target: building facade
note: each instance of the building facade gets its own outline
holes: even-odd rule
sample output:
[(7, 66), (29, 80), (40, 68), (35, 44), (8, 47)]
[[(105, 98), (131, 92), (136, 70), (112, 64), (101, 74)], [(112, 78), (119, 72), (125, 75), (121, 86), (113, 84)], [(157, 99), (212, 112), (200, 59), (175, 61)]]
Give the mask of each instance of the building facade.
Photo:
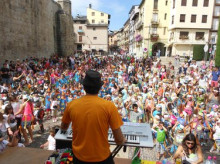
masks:
[(123, 32), (124, 40), (123, 38), (122, 48), (125, 53), (128, 53), (129, 51), (129, 33), (130, 29), (129, 18), (125, 23), (123, 28)]
[(155, 0), (149, 1), (143, 0), (140, 5), (140, 9), (141, 13), (140, 17), (143, 22), (143, 25), (141, 33), (143, 34), (144, 42), (144, 46), (143, 48), (145, 53), (147, 51), (148, 56), (154, 55), (165, 56), (167, 55), (168, 35), (168, 29), (169, 23), (168, 25), (169, 20), (170, 8), (170, 0), (163, 0), (165, 1)]
[(63, 56), (72, 54), (74, 50), (73, 23), (71, 13), (71, 4), (70, 0), (60, 0), (56, 2), (52, 0), (42, 1), (15, 1), (1, 0), (0, 3), (0, 45), (0, 56), (3, 62), (5, 60), (24, 59), (28, 57), (48, 57), (54, 54), (57, 54)]
[(209, 43), (209, 39), (210, 31), (212, 27), (213, 13), (214, 0), (172, 0), (171, 3), (171, 9), (169, 31), (169, 45), (168, 49), (169, 55), (176, 56), (174, 55), (187, 56), (193, 56), (193, 49), (194, 45), (204, 45)]
[(212, 25), (211, 27), (209, 41), (210, 49), (209, 53), (213, 55), (215, 54), (216, 50), (216, 45), (218, 37), (217, 33), (218, 34), (219, 21), (220, 17), (220, 0), (214, 0), (215, 2), (214, 1), (213, 16)]
[(87, 9), (87, 21), (88, 19), (87, 26), (87, 32), (88, 32), (86, 36), (88, 41), (85, 45), (87, 49), (89, 49), (93, 51), (106, 52), (108, 52), (108, 27), (110, 23), (110, 15), (106, 13), (92, 9), (91, 6), (88, 8)]
[(137, 17), (138, 14), (139, 16), (139, 9), (138, 5), (134, 5), (134, 7), (133, 5), (129, 12), (129, 53), (132, 55), (136, 55), (136, 50), (135, 45), (136, 47), (135, 36), (136, 34), (135, 21)]
[(73, 17), (74, 25), (73, 23), (74, 28), (75, 44), (75, 48), (74, 48), (77, 52), (88, 51), (90, 50), (85, 48), (87, 47), (84, 46), (86, 42), (87, 44), (87, 38), (85, 37), (87, 33), (87, 17), (85, 16), (78, 16), (74, 18)]
[(110, 21), (110, 15), (103, 12), (92, 9), (92, 8), (91, 4), (87, 10), (87, 16), (78, 16), (73, 19), (74, 21), (74, 26), (75, 40), (76, 48), (78, 52), (92, 52), (100, 54), (107, 53), (108, 51), (108, 28)]

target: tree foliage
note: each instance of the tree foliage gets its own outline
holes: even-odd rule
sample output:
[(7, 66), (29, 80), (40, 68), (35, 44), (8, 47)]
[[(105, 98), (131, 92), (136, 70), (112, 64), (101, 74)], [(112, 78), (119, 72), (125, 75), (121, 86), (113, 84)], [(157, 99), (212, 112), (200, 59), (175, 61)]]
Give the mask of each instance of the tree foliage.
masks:
[(218, 38), (216, 48), (217, 48), (215, 58), (215, 66), (220, 67), (220, 24), (219, 22), (218, 34)]
[(193, 60), (200, 61), (204, 59), (204, 45), (194, 45), (193, 50)]

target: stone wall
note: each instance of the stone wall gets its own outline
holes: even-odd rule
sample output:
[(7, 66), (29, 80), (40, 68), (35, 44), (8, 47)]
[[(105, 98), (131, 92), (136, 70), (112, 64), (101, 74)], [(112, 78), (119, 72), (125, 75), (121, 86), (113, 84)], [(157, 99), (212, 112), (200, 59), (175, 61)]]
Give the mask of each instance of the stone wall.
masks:
[[(6, 59), (13, 60), (18, 58), (23, 59), (30, 56), (40, 57), (44, 56), (47, 57), (55, 53), (58, 53), (59, 45), (64, 45), (64, 47), (66, 43), (62, 43), (62, 41), (67, 39), (59, 39), (59, 37), (65, 37), (73, 34), (68, 34), (64, 31), (62, 32), (62, 29), (59, 29), (60, 24), (59, 23), (62, 22), (62, 19), (68, 19), (68, 23), (64, 24), (70, 27), (64, 27), (67, 29), (73, 30), (73, 25), (70, 26), (72, 19), (70, 15), (63, 14), (60, 22), (57, 19), (62, 10), (61, 6), (57, 3), (52, 0), (0, 0), (0, 57), (2, 61)], [(60, 55), (67, 55), (65, 48), (60, 52)], [(72, 47), (70, 48), (70, 45), (68, 45), (70, 49), (72, 48), (74, 43), (72, 40)], [(65, 35), (61, 35), (59, 33), (65, 33)], [(68, 43), (70, 44), (70, 40)]]

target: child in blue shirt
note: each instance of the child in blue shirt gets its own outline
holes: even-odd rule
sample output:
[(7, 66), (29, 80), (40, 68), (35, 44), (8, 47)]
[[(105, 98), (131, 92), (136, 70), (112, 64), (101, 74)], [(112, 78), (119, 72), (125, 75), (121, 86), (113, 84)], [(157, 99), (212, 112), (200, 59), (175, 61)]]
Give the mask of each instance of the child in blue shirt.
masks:
[(47, 118), (48, 119), (52, 118), (51, 117), (51, 108), (50, 110), (51, 103), (50, 96), (51, 96), (50, 92), (46, 92), (45, 97), (45, 107)]

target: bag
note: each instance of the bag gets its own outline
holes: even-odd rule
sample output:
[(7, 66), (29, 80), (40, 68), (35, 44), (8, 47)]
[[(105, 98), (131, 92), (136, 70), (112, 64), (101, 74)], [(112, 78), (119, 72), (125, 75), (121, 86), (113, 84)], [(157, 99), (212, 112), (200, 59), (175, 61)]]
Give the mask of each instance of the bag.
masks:
[(192, 164), (186, 160), (184, 160), (183, 159), (182, 164)]
[(162, 130), (158, 130), (157, 133), (157, 140), (159, 143), (163, 143), (165, 140), (166, 134), (164, 130), (160, 131)]
[(11, 123), (15, 123), (17, 121), (15, 119), (11, 119), (10, 122)]
[(38, 111), (37, 116), (38, 119), (43, 119), (43, 118), (45, 114), (43, 109), (42, 108)]
[(1, 129), (0, 132), (0, 138), (4, 137), (3, 136)]
[(32, 121), (31, 119), (32, 125), (36, 125), (36, 121), (37, 122), (35, 117), (33, 115), (32, 117)]

